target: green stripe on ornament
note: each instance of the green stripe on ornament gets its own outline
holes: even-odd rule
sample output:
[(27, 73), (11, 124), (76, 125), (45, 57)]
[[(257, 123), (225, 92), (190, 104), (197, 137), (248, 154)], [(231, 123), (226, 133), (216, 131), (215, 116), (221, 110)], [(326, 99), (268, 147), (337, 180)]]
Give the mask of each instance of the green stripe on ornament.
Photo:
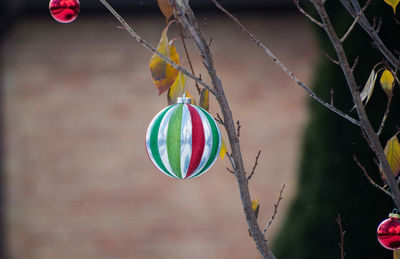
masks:
[(213, 139), (212, 144), (213, 142), (212, 148), (209, 159), (208, 160), (204, 167), (195, 176), (199, 175), (203, 173), (212, 165), (216, 158), (218, 154), (220, 146), (220, 134), (218, 129), (213, 118), (204, 109), (200, 107), (198, 107), (203, 113), (206, 117), (211, 127), (212, 137)]
[(167, 150), (169, 162), (172, 169), (175, 174), (178, 178), (182, 178), (181, 167), (181, 159), (180, 155), (181, 145), (181, 128), (182, 120), (183, 104), (179, 104), (176, 108), (172, 113), (168, 124), (167, 143)]
[(165, 167), (161, 159), (158, 147), (158, 134), (161, 122), (165, 115), (173, 106), (169, 106), (171, 107), (166, 108), (157, 118), (152, 127), (150, 137), (150, 149), (155, 162), (156, 162), (159, 167), (163, 172), (172, 177), (176, 177), (170, 173), (169, 172)]

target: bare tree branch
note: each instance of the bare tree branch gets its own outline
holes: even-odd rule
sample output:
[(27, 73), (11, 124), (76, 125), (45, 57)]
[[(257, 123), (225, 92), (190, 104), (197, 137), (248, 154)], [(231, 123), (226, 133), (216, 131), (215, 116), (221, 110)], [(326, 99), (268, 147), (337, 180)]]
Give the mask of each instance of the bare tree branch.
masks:
[(256, 156), (255, 162), (251, 172), (249, 176), (248, 175), (247, 180), (250, 180), (254, 174), (257, 166), (258, 166), (258, 162), (261, 152), (261, 150), (259, 150), (257, 155)]
[(215, 92), (215, 96), (219, 104), (224, 120), (224, 125), (228, 136), (232, 154), (231, 155), (235, 166), (234, 169), (235, 175), (239, 188), (240, 195), (244, 212), (249, 229), (256, 246), (263, 258), (275, 258), (267, 244), (263, 234), (260, 229), (252, 207), (247, 178), (245, 174), (244, 165), (239, 142), (232, 113), (226, 95), (225, 97), (224, 89), (215, 69), (212, 55), (207, 42), (198, 25), (195, 17), (186, 0), (172, 0), (176, 2), (176, 13), (178, 21), (182, 23), (184, 27), (191, 36), (193, 40), (200, 52), (203, 59), (203, 63), (209, 74)]
[(330, 103), (333, 107), (334, 103), (334, 90), (332, 89), (330, 89)]
[(357, 55), (356, 59), (355, 59), (353, 64), (351, 68), (351, 72), (353, 73), (355, 69), (358, 64), (359, 60), (359, 58)]
[(343, 259), (345, 258), (344, 245), (344, 236), (346, 232), (343, 229), (341, 216), (339, 213), (336, 219), (335, 219), (338, 225), (340, 233), (340, 243), (338, 244), (340, 248), (341, 259)]
[(235, 163), (231, 155), (227, 152), (226, 154), (228, 157), (230, 162), (233, 169), (233, 170), (237, 170), (236, 169)]
[(240, 131), (242, 126), (241, 125), (239, 120), (237, 120), (237, 137), (240, 138)]
[(300, 12), (307, 18), (312, 22), (319, 26), (319, 27), (323, 27), (323, 26), (320, 22), (315, 19), (302, 8), (299, 3), (299, 0), (293, 0), (294, 3)]
[(332, 58), (329, 54), (325, 54), (326, 58), (334, 64), (339, 66), (340, 65), (338, 61)]
[(231, 174), (235, 174), (234, 171), (227, 167), (226, 166), (227, 171), (231, 173)]
[[(374, 17), (373, 22), (372, 28), (379, 34), (381, 28), (382, 22), (382, 18), (380, 17), (378, 18)], [(396, 18), (394, 18), (395, 20), (396, 22)]]
[(360, 163), (355, 155), (353, 155), (353, 158), (359, 167), (363, 172), (364, 175), (373, 186), (378, 189), (382, 191), (391, 197), (393, 196), (384, 188), (376, 183), (369, 175), (367, 171), (364, 166)]
[(253, 34), (245, 28), (243, 24), (234, 16), (225, 9), (215, 0), (211, 0), (216, 6), (236, 23), (240, 26), (241, 30), (245, 32), (260, 48), (264, 50), (264, 51), (287, 75), (308, 93), (310, 97), (311, 97), (318, 102), (330, 110), (349, 121), (355, 125), (360, 126), (359, 121), (326, 102), (319, 97), (308, 87), (301, 81), (282, 63), (279, 60), (265, 45), (255, 38)]
[(219, 114), (218, 112), (217, 114), (217, 116), (218, 117), (214, 118), (220, 125), (224, 125), (224, 121), (223, 120)]
[(263, 232), (264, 235), (264, 237), (268, 229), (272, 224), (272, 223), (276, 216), (277, 215), (280, 202), (283, 198), (283, 196), (282, 196), (285, 186), (286, 185), (283, 185), (278, 198), (277, 203), (274, 204), (274, 210), (273, 214), (271, 218), (267, 224)]
[(390, 108), (392, 100), (393, 93), (391, 92), (388, 98), (386, 109), (384, 115), (380, 124), (380, 126), (377, 133), (378, 136), (381, 135), (382, 132), (386, 121), (388, 117), (390, 110)]

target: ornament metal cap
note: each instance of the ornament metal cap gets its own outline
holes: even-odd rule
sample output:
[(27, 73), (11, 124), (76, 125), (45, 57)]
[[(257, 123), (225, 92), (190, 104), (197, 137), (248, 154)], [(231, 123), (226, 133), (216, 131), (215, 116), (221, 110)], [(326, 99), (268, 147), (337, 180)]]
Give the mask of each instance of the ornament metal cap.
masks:
[(182, 97), (177, 97), (177, 104), (191, 104), (191, 99), (190, 97), (186, 97), (186, 96), (184, 93)]
[(390, 212), (389, 217), (392, 218), (400, 219), (400, 215), (396, 213), (391, 213)]

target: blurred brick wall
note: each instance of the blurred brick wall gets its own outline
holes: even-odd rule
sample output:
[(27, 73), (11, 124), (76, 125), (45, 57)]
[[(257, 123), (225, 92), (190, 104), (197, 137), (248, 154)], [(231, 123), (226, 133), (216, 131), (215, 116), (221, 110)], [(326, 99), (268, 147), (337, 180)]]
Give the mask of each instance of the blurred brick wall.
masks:
[[(258, 258), (257, 250), (248, 234), (234, 177), (226, 171), (227, 161), (217, 161), (215, 167), (201, 177), (188, 181), (180, 181), (168, 178), (157, 171), (149, 161), (144, 150), (144, 135), (148, 124), (155, 114), (166, 105), (165, 96), (158, 97), (151, 80), (148, 65), (151, 54), (142, 48), (123, 31), (111, 16), (99, 17), (86, 17), (82, 14), (74, 23), (65, 25), (54, 22), (49, 16), (33, 18), (18, 23), (2, 48), (5, 111), (6, 215), (8, 244), (12, 259), (129, 258)], [(283, 214), (293, 191), (298, 147), (302, 126), (305, 120), (305, 93), (292, 82), (233, 24), (224, 17), (207, 17), (207, 32), (213, 39), (211, 48), (214, 53), (216, 67), (231, 103), (234, 115), (242, 124), (241, 141), (247, 168), (251, 168), (258, 150), (262, 150), (260, 164), (250, 184), (252, 194), (261, 200), (260, 225), (264, 226), (268, 221), (282, 184), (287, 186), (279, 215)], [(285, 14), (251, 15), (241, 17), (249, 28), (264, 42), (305, 82), (309, 82), (316, 49), (311, 34), (302, 18)], [(136, 16), (126, 18), (138, 33), (154, 45), (158, 43), (164, 20), (161, 16)], [(208, 81), (197, 51), (189, 44), (195, 69)], [(214, 116), (218, 111), (215, 99), (211, 98), (211, 112)], [(271, 239), (279, 223), (279, 216), (266, 239)], [(189, 90), (194, 92), (193, 82), (188, 81)]]

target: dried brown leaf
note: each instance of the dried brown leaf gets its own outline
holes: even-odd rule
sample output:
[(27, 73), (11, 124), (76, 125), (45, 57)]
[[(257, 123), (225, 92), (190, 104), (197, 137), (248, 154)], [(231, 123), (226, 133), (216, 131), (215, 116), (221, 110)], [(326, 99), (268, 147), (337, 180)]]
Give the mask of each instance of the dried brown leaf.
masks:
[[(155, 54), (153, 54), (149, 64), (153, 81), (158, 89), (160, 95), (171, 87), (174, 83), (178, 75), (178, 71), (165, 61)], [(168, 25), (164, 30), (161, 37), (157, 50), (162, 54), (168, 57), (177, 64), (179, 64), (179, 56), (173, 44), (169, 44), (167, 35)]]
[(164, 15), (166, 18), (167, 23), (169, 20), (173, 15), (173, 10), (171, 5), (169, 1), (170, 0), (158, 0), (158, 5), (161, 11)]

